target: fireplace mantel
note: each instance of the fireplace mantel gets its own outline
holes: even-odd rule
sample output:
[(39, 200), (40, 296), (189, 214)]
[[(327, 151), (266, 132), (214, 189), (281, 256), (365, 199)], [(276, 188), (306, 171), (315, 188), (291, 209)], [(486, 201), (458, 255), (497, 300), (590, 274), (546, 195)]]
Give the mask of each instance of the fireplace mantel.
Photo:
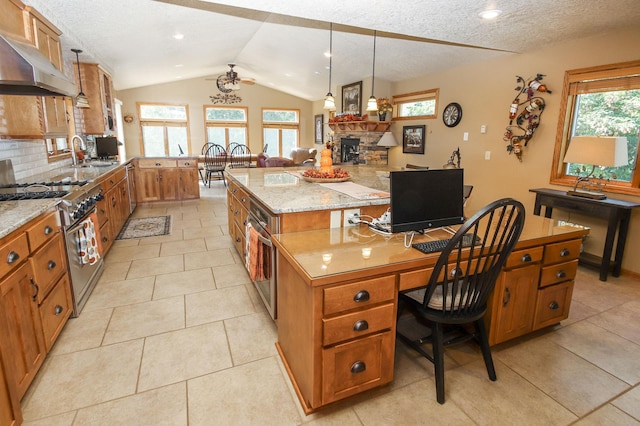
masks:
[(328, 124), (329, 128), (335, 132), (351, 132), (355, 131), (368, 132), (381, 132), (383, 133), (389, 131), (390, 125), (391, 127), (391, 122), (383, 121), (344, 121), (342, 122), (329, 122)]

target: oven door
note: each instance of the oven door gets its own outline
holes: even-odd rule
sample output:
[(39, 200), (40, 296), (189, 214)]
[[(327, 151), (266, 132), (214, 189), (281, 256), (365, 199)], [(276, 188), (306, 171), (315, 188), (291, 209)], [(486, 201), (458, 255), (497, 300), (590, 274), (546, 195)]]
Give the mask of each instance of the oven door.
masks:
[[(246, 228), (246, 266), (249, 271), (251, 279), (272, 318), (276, 319), (277, 310), (276, 305), (275, 264), (275, 249), (272, 243), (270, 235), (266, 230), (260, 221), (249, 213)], [(256, 231), (254, 239), (251, 236), (251, 228)]]

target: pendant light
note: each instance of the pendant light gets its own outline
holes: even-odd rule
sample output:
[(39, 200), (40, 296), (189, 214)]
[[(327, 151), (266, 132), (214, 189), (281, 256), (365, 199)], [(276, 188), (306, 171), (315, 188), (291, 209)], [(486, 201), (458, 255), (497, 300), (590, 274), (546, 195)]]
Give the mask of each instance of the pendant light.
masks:
[(76, 54), (76, 60), (78, 71), (78, 77), (79, 81), (80, 91), (75, 99), (75, 106), (79, 108), (90, 108), (87, 96), (83, 92), (81, 74), (80, 70), (79, 53), (82, 53), (82, 50), (78, 49), (72, 49), (70, 50)]
[(329, 68), (329, 89), (324, 101), (324, 109), (331, 111), (336, 111), (335, 100), (331, 92), (331, 85), (332, 63), (332, 23), (330, 23), (330, 40), (329, 57), (330, 61)]
[(377, 33), (374, 29), (374, 33), (373, 56), (373, 60), (372, 83), (372, 90), (371, 95), (367, 103), (367, 111), (378, 111), (377, 101), (374, 95), (375, 72), (375, 64), (376, 42), (376, 37)]

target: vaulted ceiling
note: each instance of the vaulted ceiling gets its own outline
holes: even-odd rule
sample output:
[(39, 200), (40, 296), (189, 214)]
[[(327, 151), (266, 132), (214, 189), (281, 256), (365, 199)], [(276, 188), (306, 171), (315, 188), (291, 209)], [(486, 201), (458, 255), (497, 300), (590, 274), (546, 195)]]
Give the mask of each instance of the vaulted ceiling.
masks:
[[(392, 82), (403, 80), (505, 55), (521, 53), (566, 40), (605, 33), (619, 28), (634, 27), (640, 31), (640, 0), (401, 0), (371, 0), (367, 1), (309, 0), (286, 1), (274, 0), (23, 0), (25, 4), (32, 5), (63, 31), (64, 56), (76, 60), (69, 48), (83, 48), (80, 61), (100, 63), (113, 74), (116, 89), (120, 90), (186, 79), (216, 77), (228, 70), (227, 64), (235, 63), (239, 77), (255, 79), (256, 83), (310, 100), (322, 99), (329, 88), (329, 60), (323, 54), (329, 50), (329, 23), (333, 23), (333, 55), (332, 86), (347, 84), (372, 76), (373, 66), (373, 30), (377, 32), (375, 77)], [(477, 15), (484, 9), (499, 9), (504, 12), (496, 19), (488, 22)], [(185, 37), (181, 40), (173, 38), (178, 33)]]

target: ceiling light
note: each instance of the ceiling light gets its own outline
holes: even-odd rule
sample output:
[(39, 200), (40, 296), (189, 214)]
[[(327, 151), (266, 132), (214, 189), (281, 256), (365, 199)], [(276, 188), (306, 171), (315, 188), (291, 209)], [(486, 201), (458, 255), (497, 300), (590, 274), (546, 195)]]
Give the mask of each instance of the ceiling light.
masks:
[(177, 33), (172, 37), (177, 40), (181, 40), (184, 39), (184, 35), (180, 33)]
[(79, 49), (72, 49), (70, 50), (76, 54), (76, 60), (78, 71), (78, 75), (80, 90), (78, 94), (75, 99), (75, 106), (78, 108), (90, 108), (89, 104), (88, 99), (84, 93), (83, 94), (82, 81), (80, 69), (79, 54), (83, 51)]
[(331, 92), (331, 84), (332, 62), (332, 23), (330, 23), (330, 36), (329, 59), (329, 89), (324, 101), (324, 109), (331, 111), (336, 111), (335, 100)]
[(490, 10), (486, 10), (479, 13), (479, 16), (484, 19), (488, 20), (497, 18), (497, 17), (503, 13), (501, 10), (496, 9), (492, 9)]
[(377, 111), (378, 109), (377, 105), (377, 101), (374, 95), (375, 72), (375, 64), (376, 42), (376, 38), (377, 34), (375, 30), (374, 31), (373, 56), (373, 60), (372, 81), (372, 88), (371, 95), (367, 103), (367, 111)]

